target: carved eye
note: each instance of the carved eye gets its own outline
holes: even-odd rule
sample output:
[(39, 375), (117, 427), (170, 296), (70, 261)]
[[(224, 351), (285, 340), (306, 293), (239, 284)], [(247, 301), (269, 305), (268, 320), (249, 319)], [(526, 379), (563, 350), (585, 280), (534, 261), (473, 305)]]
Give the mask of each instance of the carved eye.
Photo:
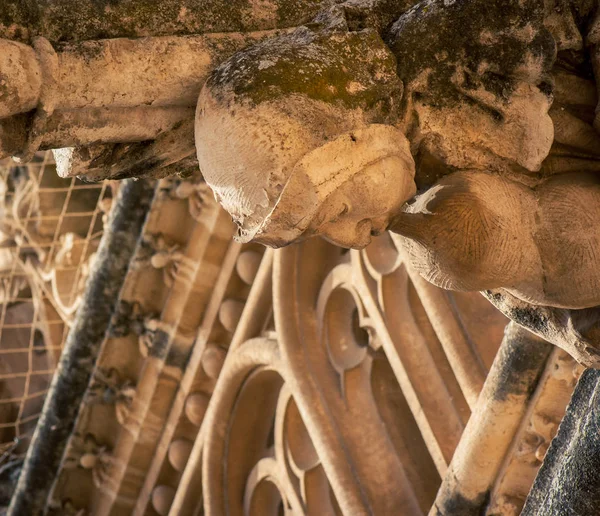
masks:
[(343, 203), (342, 209), (340, 211), (338, 215), (338, 217), (346, 214), (349, 212), (349, 206), (347, 203)]

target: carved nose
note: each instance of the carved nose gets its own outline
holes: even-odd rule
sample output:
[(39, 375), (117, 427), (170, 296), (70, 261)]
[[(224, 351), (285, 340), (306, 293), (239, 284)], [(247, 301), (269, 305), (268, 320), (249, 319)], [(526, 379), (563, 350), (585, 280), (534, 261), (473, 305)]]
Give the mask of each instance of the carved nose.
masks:
[(372, 219), (371, 222), (372, 227), (371, 230), (371, 236), (378, 236), (384, 232), (388, 229), (388, 216), (383, 216), (381, 217)]

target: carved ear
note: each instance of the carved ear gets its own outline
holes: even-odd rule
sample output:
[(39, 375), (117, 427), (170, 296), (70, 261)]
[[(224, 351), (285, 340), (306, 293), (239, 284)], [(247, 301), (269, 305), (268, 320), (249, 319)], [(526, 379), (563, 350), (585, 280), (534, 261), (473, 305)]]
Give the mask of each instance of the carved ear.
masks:
[(517, 285), (526, 296), (541, 286), (541, 266), (538, 251), (532, 236), (535, 231), (535, 211), (530, 208), (536, 205), (534, 192), (523, 185), (497, 175), (472, 171), (454, 173), (444, 178), (435, 186), (420, 196), (396, 218), (391, 229), (406, 237), (402, 244), (409, 254), (413, 267), (428, 280), (440, 287), (455, 290), (485, 290), (498, 287), (513, 288)]

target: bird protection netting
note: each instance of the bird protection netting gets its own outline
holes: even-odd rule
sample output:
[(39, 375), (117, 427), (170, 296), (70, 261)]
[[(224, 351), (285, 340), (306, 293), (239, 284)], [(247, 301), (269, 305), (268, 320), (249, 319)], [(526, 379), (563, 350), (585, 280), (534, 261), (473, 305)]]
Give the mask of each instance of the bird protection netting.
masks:
[(51, 152), (38, 154), (30, 164), (20, 165), (8, 160), (0, 161), (0, 507), (8, 503), (31, 437), (37, 423), (64, 342), (78, 306), (92, 260), (100, 240), (113, 195), (114, 183), (85, 183), (76, 178), (61, 178), (57, 176)]

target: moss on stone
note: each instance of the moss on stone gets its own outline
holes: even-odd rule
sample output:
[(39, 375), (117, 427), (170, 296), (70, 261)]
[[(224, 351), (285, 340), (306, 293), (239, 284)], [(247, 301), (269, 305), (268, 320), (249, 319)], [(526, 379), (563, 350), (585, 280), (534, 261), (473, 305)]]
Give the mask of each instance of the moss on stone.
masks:
[(402, 86), (395, 72), (396, 66), (395, 59), (376, 32), (370, 29), (358, 32), (317, 32), (305, 26), (292, 33), (269, 40), (240, 52), (218, 67), (211, 76), (209, 83), (215, 93), (230, 91), (245, 101), (256, 104), (291, 95), (304, 95), (314, 100), (340, 105), (350, 109), (360, 108), (367, 110), (378, 109), (384, 118), (392, 113), (395, 100), (401, 96)]
[(163, 0), (159, 2), (147, 0), (41, 0), (36, 2), (19, 0), (4, 0), (0, 12), (0, 37), (28, 42), (33, 36), (44, 36), (53, 43), (122, 37), (134, 37), (197, 34), (212, 32), (244, 32), (298, 26), (314, 16), (320, 7), (321, 0), (271, 0), (272, 8), (276, 14), (265, 19), (263, 10), (251, 0)]
[(386, 39), (398, 60), (398, 74), (407, 86), (420, 80), (418, 90), (423, 96), (423, 100), (432, 105), (441, 106), (465, 101), (470, 90), (485, 89), (500, 101), (509, 99), (520, 80), (539, 85), (547, 81), (555, 56), (555, 42), (543, 23), (544, 16), (543, 3), (533, 0), (514, 2), (503, 0), (430, 0), (419, 3), (395, 22)]

